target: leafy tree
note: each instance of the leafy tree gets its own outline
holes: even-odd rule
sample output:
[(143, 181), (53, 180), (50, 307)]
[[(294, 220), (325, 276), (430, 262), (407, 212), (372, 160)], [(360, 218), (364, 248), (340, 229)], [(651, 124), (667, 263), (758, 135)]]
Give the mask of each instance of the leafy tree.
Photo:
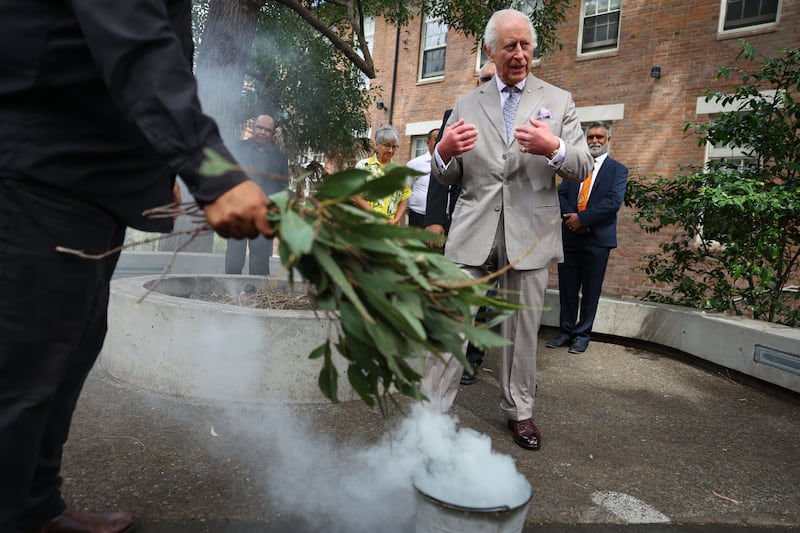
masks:
[[(293, 153), (308, 149), (340, 157), (365, 143), (355, 133), (368, 129), (363, 111), (369, 105), (369, 95), (360, 83), (360, 72), (372, 79), (376, 74), (373, 60), (364, 33), (364, 16), (384, 16), (391, 23), (404, 26), (423, 8), (442, 17), (449, 25), (467, 35), (479, 38), (492, 11), (513, 5), (531, 14), (537, 27), (542, 54), (556, 46), (555, 27), (564, 20), (569, 0), (409, 0), (194, 0), (194, 25), (197, 48), (196, 65), (200, 96), (205, 110), (218, 121), (223, 138), (230, 142), (238, 139), (243, 121), (264, 109), (280, 121), (284, 135), (281, 141)], [(195, 239), (189, 251), (207, 251), (211, 249), (211, 239)], [(162, 249), (172, 249), (176, 244), (164, 242)], [(245, 78), (253, 82), (243, 93)], [(189, 222), (179, 219), (180, 228)], [(313, 98), (322, 93), (326, 98)]]
[[(688, 123), (685, 130), (698, 136), (699, 145), (736, 146), (746, 155), (744, 163), (728, 160), (712, 161), (703, 169), (686, 169), (673, 179), (630, 180), (625, 204), (638, 208), (635, 218), (645, 231), (653, 234), (669, 228), (673, 235), (661, 244), (659, 253), (647, 254), (644, 268), (649, 280), (670, 289), (669, 296), (653, 290), (644, 295), (648, 299), (737, 314), (796, 327), (800, 326), (800, 300), (797, 287), (800, 275), (800, 130), (800, 49), (781, 49), (779, 57), (763, 57), (757, 63), (757, 70), (748, 73), (744, 68), (721, 67), (717, 79), (727, 80), (736, 74), (742, 80), (729, 94), (708, 91), (706, 98), (734, 110), (724, 112), (705, 123)], [(743, 41), (736, 60), (746, 60), (748, 68), (756, 65), (756, 50)]]
[(221, 126), (224, 136), (231, 137), (236, 130), (233, 118), (239, 114), (239, 91), (255, 34), (255, 17), (265, 9), (282, 6), (296, 13), (308, 27), (329, 42), (346, 60), (339, 68), (349, 65), (373, 79), (376, 74), (375, 67), (364, 33), (364, 18), (368, 16), (384, 16), (392, 24), (405, 25), (422, 9), (442, 17), (447, 24), (459, 31), (478, 40), (491, 13), (498, 9), (514, 6), (531, 13), (538, 33), (542, 53), (546, 55), (558, 43), (555, 32), (557, 25), (565, 20), (566, 8), (571, 4), (569, 0), (435, 0), (197, 0), (199, 12), (207, 13), (207, 22), (201, 37), (197, 63), (197, 72), (204, 104), (215, 117), (222, 117)]
[(282, 141), (290, 156), (307, 150), (326, 153), (329, 157), (351, 158), (357, 148), (363, 148), (363, 139), (357, 138), (357, 132), (366, 131), (369, 127), (365, 110), (370, 103), (369, 91), (359, 70), (349, 67), (343, 54), (292, 11), (281, 5), (273, 4), (262, 8), (256, 37), (252, 48), (245, 101), (246, 117), (266, 112), (276, 118), (281, 125)]

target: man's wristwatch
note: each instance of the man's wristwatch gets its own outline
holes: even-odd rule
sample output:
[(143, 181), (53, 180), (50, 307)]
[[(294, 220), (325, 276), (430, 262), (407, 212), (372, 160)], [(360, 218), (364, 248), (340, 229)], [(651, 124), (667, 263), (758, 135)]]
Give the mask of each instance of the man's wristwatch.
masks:
[(558, 153), (560, 149), (560, 143), (559, 146), (554, 149), (547, 157), (550, 160), (554, 159)]

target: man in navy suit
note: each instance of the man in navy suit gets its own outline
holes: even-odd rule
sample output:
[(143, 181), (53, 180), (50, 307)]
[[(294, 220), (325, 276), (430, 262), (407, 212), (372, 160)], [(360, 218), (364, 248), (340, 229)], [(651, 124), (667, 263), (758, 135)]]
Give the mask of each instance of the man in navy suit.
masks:
[(564, 261), (558, 264), (560, 311), (560, 335), (547, 343), (547, 347), (553, 348), (567, 346), (570, 353), (583, 353), (587, 349), (596, 313), (610, 251), (617, 246), (616, 229), (617, 213), (621, 206), (625, 194), (628, 171), (626, 166), (608, 156), (610, 138), (608, 125), (602, 122), (594, 122), (589, 127), (586, 135), (590, 151), (595, 160), (592, 176), (580, 184), (563, 180), (558, 191), (562, 217), (562, 232), (564, 251)]

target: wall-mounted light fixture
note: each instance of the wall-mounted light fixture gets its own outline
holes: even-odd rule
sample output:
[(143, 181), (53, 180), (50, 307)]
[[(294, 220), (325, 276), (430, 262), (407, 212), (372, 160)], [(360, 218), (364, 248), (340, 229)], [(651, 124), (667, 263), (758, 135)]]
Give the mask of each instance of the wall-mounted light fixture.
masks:
[(379, 110), (388, 111), (388, 108), (387, 108), (382, 100), (378, 100), (376, 104), (377, 109)]
[(650, 76), (657, 79), (661, 78), (661, 67), (657, 65), (653, 65), (655, 66), (652, 66), (650, 72)]

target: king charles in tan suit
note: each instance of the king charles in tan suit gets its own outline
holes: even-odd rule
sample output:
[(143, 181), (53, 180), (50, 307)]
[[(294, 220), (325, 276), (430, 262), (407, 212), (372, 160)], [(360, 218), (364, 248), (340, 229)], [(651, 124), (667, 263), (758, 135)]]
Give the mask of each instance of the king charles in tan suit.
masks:
[[(555, 176), (574, 182), (585, 180), (592, 168), (592, 162), (571, 95), (533, 76), (530, 71), (536, 36), (529, 18), (518, 10), (505, 10), (494, 13), (486, 27), (484, 49), (497, 68), (496, 77), (457, 100), (442, 139), (436, 148), (432, 175), (444, 184), (460, 183), (462, 192), (454, 209), (445, 255), (474, 278), (482, 277), (512, 263), (513, 267), (499, 278), (500, 295), (518, 300), (529, 308), (516, 313), (502, 324), (502, 333), (513, 343), (503, 349), (500, 373), (502, 409), (515, 442), (526, 449), (538, 449), (542, 436), (532, 420), (534, 407), (537, 341), (549, 265), (563, 260), (559, 204)], [(431, 368), (423, 380), (423, 392), (443, 411), (449, 409), (458, 389), (462, 368), (454, 357), (447, 365), (435, 358), (430, 358)], [(512, 91), (517, 91), (518, 102), (512, 131), (508, 139), (503, 109)]]

